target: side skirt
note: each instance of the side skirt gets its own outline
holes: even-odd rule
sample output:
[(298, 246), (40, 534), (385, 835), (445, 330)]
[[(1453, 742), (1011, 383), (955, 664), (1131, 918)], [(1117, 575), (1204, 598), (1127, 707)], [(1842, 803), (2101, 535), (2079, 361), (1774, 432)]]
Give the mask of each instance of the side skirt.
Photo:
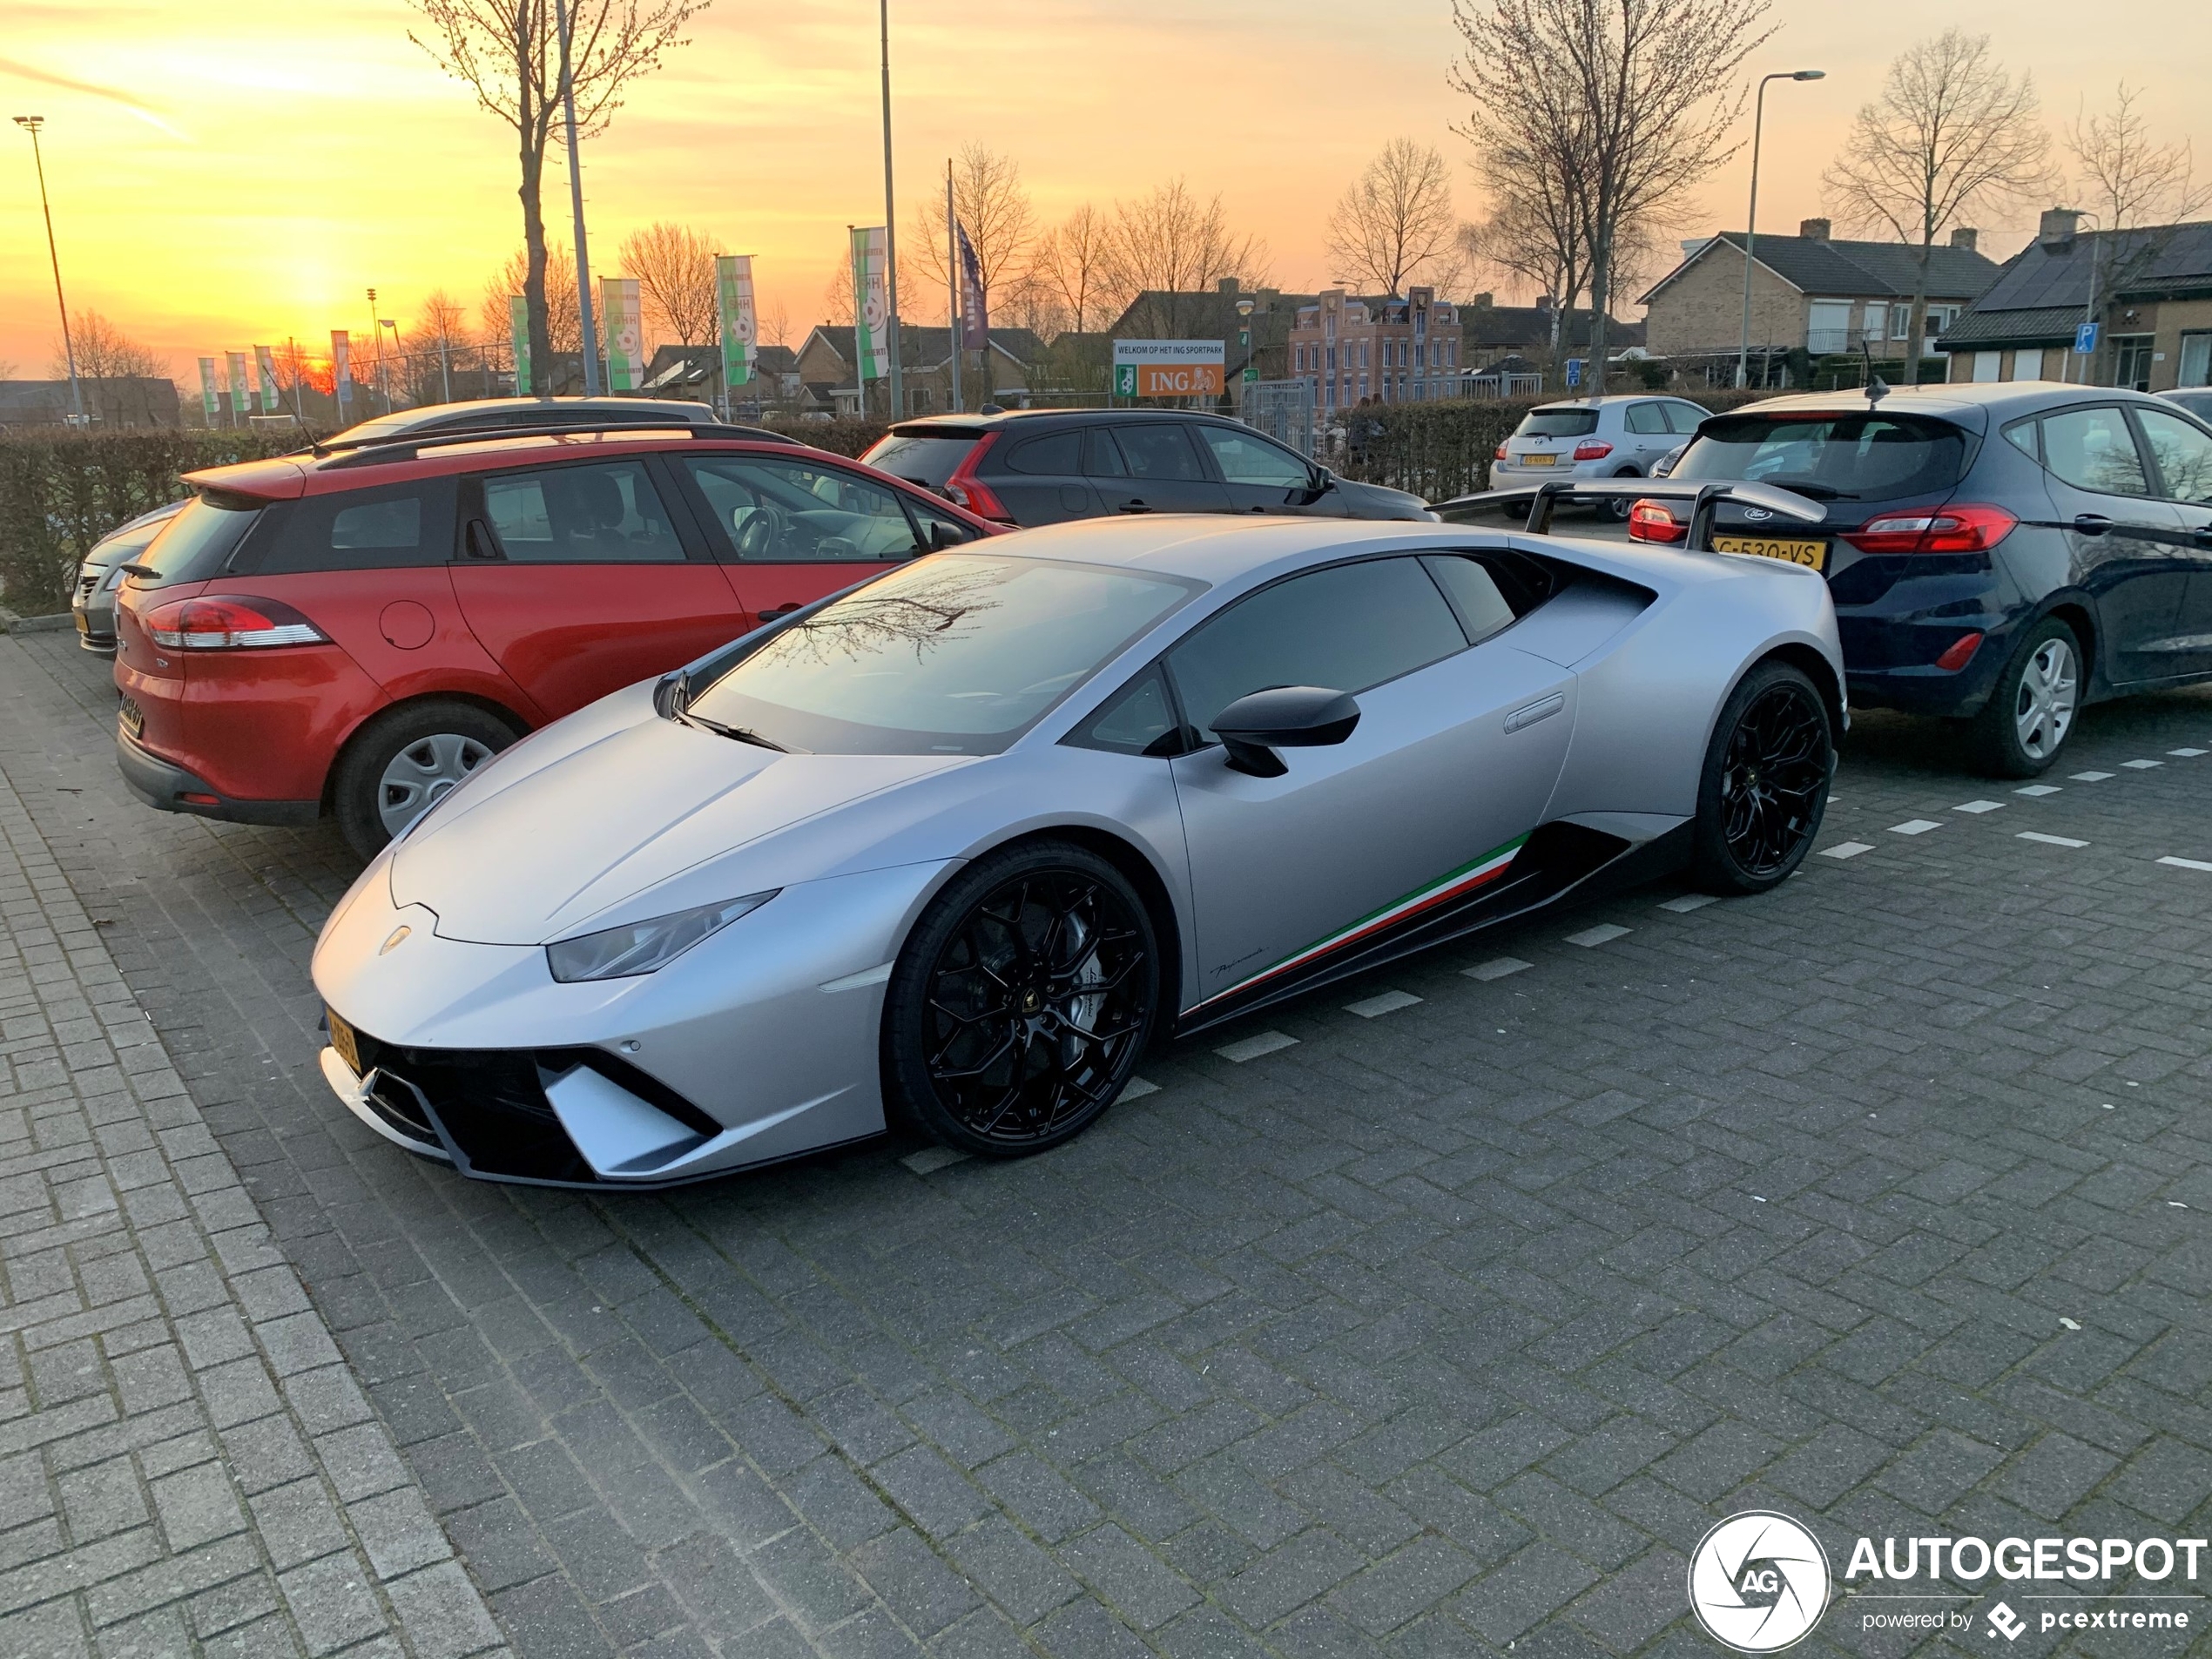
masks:
[(1630, 843), (1618, 837), (1566, 822), (1548, 823), (1532, 833), (1501, 882), (1479, 889), (1455, 903), (1410, 917), (1395, 927), (1364, 937), (1264, 984), (1227, 994), (1184, 1012), (1174, 1024), (1174, 1036), (1184, 1037), (1428, 948), (1565, 901), (1596, 899), (1659, 879), (1689, 864), (1695, 820), (1644, 843)]

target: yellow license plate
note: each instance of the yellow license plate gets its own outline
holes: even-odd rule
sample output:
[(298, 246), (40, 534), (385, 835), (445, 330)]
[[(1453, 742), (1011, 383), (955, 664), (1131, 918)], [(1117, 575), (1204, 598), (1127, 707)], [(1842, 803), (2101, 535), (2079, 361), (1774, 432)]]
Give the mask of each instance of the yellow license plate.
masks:
[(1554, 466), (1557, 458), (1555, 455), (1548, 453), (1527, 453), (1520, 456), (1520, 464), (1526, 466)]
[(351, 1027), (332, 1009), (326, 1007), (326, 1014), (331, 1045), (350, 1069), (359, 1077), (363, 1069), (359, 1058), (355, 1034)]
[(1823, 541), (1757, 537), (1717, 534), (1710, 539), (1714, 551), (1768, 557), (1794, 563), (1817, 571), (1824, 570), (1826, 543)]

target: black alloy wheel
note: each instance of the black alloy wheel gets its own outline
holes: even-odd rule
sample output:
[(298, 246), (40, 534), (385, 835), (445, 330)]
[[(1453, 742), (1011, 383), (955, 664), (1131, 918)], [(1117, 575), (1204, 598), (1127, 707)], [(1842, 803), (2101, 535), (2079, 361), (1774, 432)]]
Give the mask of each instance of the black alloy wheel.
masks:
[(1835, 756), (1830, 718), (1816, 688), (1802, 671), (1771, 661), (1754, 668), (1728, 700), (1710, 742), (1700, 789), (1695, 860), (1696, 880), (1710, 891), (1739, 895), (1768, 890), (1791, 874), (1807, 854), (1824, 813)]
[(1122, 1090), (1150, 1037), (1157, 1013), (1159, 968), (1152, 924), (1136, 892), (1110, 863), (1074, 846), (1044, 843), (978, 861), (948, 887), (909, 939), (888, 989), (885, 1024), (887, 1092), (941, 1141), (963, 1150), (1004, 1157), (1026, 1155), (1063, 1143), (1094, 1121)]

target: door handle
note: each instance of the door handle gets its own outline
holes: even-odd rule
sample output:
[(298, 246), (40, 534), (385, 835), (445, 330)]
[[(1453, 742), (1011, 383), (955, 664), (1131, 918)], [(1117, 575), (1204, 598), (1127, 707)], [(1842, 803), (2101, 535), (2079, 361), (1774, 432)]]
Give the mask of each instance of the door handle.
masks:
[(2212, 522), (2192, 528), (2189, 533), (2190, 539), (2195, 547), (2202, 550), (2212, 550)]
[(1507, 716), (1504, 724), (1504, 732), (1510, 733), (1524, 729), (1561, 711), (1565, 703), (1563, 693), (1555, 693), (1519, 708)]
[(2093, 537), (2105, 535), (2114, 529), (2114, 521), (2103, 514), (2076, 514), (2071, 526), (2078, 534)]
[(1118, 510), (1124, 513), (1143, 513), (1150, 510), (1142, 498), (1133, 498), (1121, 505)]
[(757, 613), (759, 620), (764, 623), (776, 619), (800, 610), (802, 605), (793, 603), (762, 610)]

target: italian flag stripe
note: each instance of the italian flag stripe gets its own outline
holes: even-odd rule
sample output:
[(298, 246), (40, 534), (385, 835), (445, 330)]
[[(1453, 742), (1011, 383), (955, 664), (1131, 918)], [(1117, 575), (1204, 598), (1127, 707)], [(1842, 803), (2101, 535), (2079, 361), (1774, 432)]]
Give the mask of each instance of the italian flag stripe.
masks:
[(1505, 873), (1529, 838), (1525, 834), (1313, 943), (1206, 1000), (1217, 1001), (1303, 966), (1325, 954), (1380, 933), (1393, 924), (1437, 907), (1494, 880)]

